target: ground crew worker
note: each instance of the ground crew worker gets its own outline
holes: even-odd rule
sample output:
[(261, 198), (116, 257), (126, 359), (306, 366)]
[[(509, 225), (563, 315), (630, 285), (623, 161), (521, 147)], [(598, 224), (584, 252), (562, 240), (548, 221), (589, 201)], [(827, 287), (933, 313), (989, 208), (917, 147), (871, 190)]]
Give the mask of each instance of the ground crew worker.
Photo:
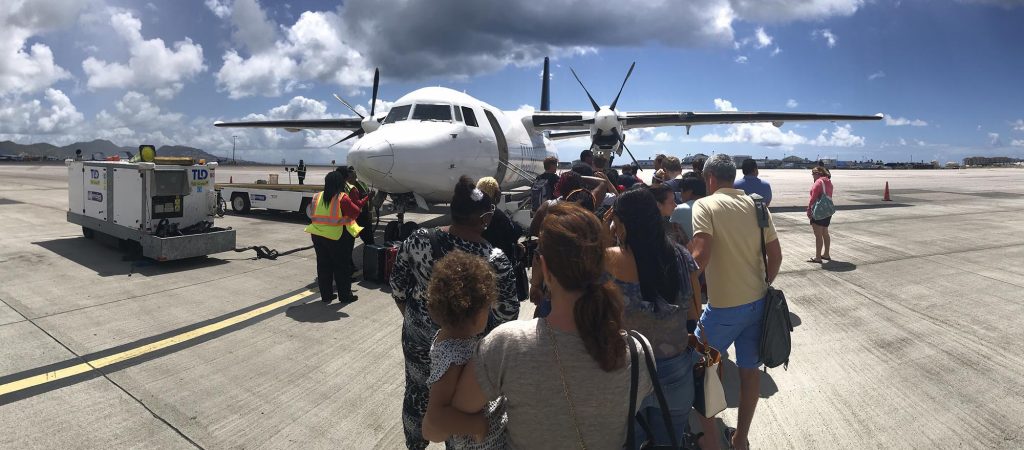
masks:
[(300, 159), (299, 163), (296, 169), (298, 180), (298, 185), (303, 185), (307, 170), (303, 160)]
[[(373, 231), (371, 228), (371, 211), (369, 207), (364, 207), (358, 217), (356, 222), (363, 228), (363, 232), (359, 236), (364, 244), (368, 244), (372, 245), (375, 241)], [(373, 197), (372, 193), (364, 182), (358, 179), (355, 169), (349, 168), (349, 183), (353, 186), (355, 190), (350, 190), (351, 195), (358, 200), (361, 200)]]
[[(341, 302), (351, 302), (357, 300), (357, 296), (353, 295), (351, 289), (351, 281), (352, 269), (351, 258), (355, 237), (359, 235), (361, 228), (355, 221), (365, 202), (355, 200), (345, 192), (345, 180), (348, 172), (332, 171), (325, 178), (324, 191), (315, 194), (311, 202), (307, 205), (306, 212), (312, 223), (304, 229), (310, 233), (316, 254), (318, 283), (322, 301), (326, 304), (339, 297)], [(338, 294), (333, 293), (334, 284), (338, 285)]]

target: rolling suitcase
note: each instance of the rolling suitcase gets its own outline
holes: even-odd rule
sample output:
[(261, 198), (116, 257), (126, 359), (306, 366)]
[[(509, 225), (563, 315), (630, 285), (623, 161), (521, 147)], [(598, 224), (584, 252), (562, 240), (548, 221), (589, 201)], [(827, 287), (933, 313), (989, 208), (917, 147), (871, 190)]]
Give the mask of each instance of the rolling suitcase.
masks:
[(378, 283), (383, 283), (386, 281), (385, 270), (385, 266), (387, 254), (387, 250), (391, 245), (364, 244), (363, 263), (363, 278), (367, 281)]
[(394, 266), (397, 257), (398, 249), (397, 243), (388, 243), (389, 246), (386, 250), (384, 273), (385, 277), (385, 281), (390, 281), (390, 279)]

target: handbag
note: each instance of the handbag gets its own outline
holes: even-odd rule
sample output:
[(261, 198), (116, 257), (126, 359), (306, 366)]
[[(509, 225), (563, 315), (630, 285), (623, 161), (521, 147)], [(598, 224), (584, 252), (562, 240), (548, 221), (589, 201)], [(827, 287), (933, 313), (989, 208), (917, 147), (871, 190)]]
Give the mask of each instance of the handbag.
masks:
[(517, 298), (520, 302), (529, 299), (530, 281), (525, 266), (519, 262), (515, 262), (513, 271), (516, 279)]
[(724, 389), (718, 374), (719, 366), (721, 362), (721, 355), (719, 351), (710, 346), (707, 340), (707, 333), (702, 324), (698, 321), (697, 325), (700, 329), (703, 342), (694, 335), (689, 336), (690, 346), (702, 356), (693, 369), (694, 373), (694, 388), (695, 394), (693, 408), (705, 417), (710, 418), (725, 410), (727, 406)]
[(832, 200), (827, 194), (823, 194), (814, 204), (812, 208), (812, 218), (815, 220), (823, 220), (835, 214), (836, 209)]
[(637, 405), (637, 397), (639, 385), (639, 360), (634, 342), (642, 346), (644, 350), (646, 366), (652, 387), (658, 402), (664, 424), (671, 441), (668, 445), (653, 443), (649, 440), (640, 444), (639, 450), (681, 449), (685, 448), (676, 436), (669, 411), (667, 401), (664, 395), (659, 381), (651, 347), (649, 341), (641, 334), (634, 330), (629, 330), (626, 339), (630, 355), (631, 367), (630, 403), (627, 418), (627, 436), (624, 448), (636, 449), (635, 423), (639, 422), (649, 439), (653, 436), (649, 427), (641, 416), (636, 415)]
[[(764, 230), (767, 226), (767, 210), (761, 202), (755, 202), (756, 209), (760, 228), (762, 257), (765, 270), (765, 281), (768, 286), (766, 295), (759, 354), (761, 362), (765, 365), (765, 370), (783, 365), (788, 371), (788, 364), (791, 351), (791, 333), (793, 329), (787, 302), (783, 292), (772, 287), (768, 279), (767, 259)], [(828, 197), (823, 195), (823, 199)]]

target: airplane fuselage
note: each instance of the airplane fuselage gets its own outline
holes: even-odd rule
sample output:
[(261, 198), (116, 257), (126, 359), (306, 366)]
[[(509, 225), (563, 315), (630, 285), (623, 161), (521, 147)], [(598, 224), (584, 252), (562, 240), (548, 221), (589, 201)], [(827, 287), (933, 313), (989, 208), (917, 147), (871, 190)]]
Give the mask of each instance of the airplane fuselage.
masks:
[(496, 178), (504, 190), (529, 184), (534, 180), (498, 161), (506, 161), (513, 166), (534, 173), (543, 173), (543, 158), (556, 155), (552, 142), (523, 119), (524, 114), (513, 111), (502, 111), (467, 94), (441, 87), (428, 87), (411, 92), (395, 102), (380, 127), (364, 136), (352, 146), (348, 153), (348, 164), (356, 169), (358, 176), (374, 189), (395, 194), (416, 193), (428, 202), (448, 202), (451, 198), (452, 190), (460, 175), (467, 175), (475, 179), (491, 176)]

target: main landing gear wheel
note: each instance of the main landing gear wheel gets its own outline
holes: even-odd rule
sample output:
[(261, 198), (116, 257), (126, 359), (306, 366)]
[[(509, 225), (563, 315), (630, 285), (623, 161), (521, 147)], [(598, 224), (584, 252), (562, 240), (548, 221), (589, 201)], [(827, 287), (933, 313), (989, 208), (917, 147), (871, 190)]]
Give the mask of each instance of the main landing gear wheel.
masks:
[(408, 221), (403, 223), (400, 227), (400, 240), (404, 240), (407, 238), (420, 227), (416, 222)]
[(251, 205), (248, 196), (244, 194), (236, 194), (232, 196), (231, 203), (232, 209), (235, 213), (244, 214), (249, 213)]
[(384, 240), (388, 242), (393, 241), (399, 241), (401, 233), (401, 224), (397, 221), (389, 221), (385, 227), (384, 236)]

